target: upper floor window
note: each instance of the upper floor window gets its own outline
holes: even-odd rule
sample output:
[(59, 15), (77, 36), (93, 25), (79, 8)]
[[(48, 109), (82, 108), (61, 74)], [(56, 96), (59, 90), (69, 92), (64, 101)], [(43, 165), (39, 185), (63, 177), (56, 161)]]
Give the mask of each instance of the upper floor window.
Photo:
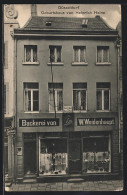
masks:
[(24, 103), (26, 113), (28, 110), (28, 112), (31, 111), (31, 112), (34, 111), (39, 111), (39, 84), (37, 83), (24, 83)]
[(74, 62), (86, 62), (86, 47), (84, 46), (75, 46), (73, 47), (74, 55)]
[(49, 92), (49, 111), (53, 112), (54, 111), (62, 111), (63, 109), (63, 84), (61, 83), (50, 83), (48, 84)]
[(56, 63), (61, 62), (61, 48), (63, 47), (59, 46), (49, 46), (50, 50), (50, 62), (55, 62)]
[(37, 46), (35, 45), (25, 45), (24, 48), (24, 61), (27, 62), (32, 62), (30, 63), (34, 62), (37, 62)]
[(108, 62), (109, 64), (109, 47), (107, 46), (98, 46), (97, 49), (97, 63), (107, 63)]
[(110, 83), (98, 83), (96, 84), (97, 90), (96, 94), (97, 96), (97, 110), (103, 111), (110, 110)]
[(73, 83), (73, 108), (76, 112), (77, 109), (77, 111), (82, 110), (87, 110), (87, 83)]

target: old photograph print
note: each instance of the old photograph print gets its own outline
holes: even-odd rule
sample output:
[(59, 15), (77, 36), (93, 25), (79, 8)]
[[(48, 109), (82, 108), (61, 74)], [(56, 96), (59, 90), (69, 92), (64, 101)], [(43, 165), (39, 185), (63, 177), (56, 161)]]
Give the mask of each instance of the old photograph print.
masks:
[(3, 70), (4, 74), (4, 130), (4, 183), (5, 191), (14, 191), (18, 192), (31, 191), (123, 191), (123, 113), (122, 70), (122, 47), (121, 24), (121, 5), (115, 4), (52, 4), (4, 4), (3, 10), (4, 16)]

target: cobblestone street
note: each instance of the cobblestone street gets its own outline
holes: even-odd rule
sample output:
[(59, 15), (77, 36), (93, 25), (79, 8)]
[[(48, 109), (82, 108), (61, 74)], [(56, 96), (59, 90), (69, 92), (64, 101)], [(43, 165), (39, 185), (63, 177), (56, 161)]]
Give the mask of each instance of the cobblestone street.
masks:
[(5, 187), (5, 191), (40, 191), (122, 191), (123, 189), (123, 181), (121, 180), (117, 180), (113, 181), (91, 181), (76, 183), (59, 182), (57, 183), (42, 183), (24, 184), (12, 184), (11, 187)]

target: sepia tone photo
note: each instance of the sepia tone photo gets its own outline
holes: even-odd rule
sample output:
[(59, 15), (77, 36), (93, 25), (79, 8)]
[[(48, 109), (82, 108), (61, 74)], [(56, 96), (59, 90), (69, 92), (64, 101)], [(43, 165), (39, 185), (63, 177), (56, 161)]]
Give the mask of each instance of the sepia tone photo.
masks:
[(4, 22), (3, 65), (4, 79), (4, 174), (4, 185), (5, 191), (14, 191), (18, 192), (33, 191), (119, 191), (123, 190), (123, 103), (122, 80), (122, 47), (121, 24), (121, 5), (115, 4), (52, 4), (3, 4)]

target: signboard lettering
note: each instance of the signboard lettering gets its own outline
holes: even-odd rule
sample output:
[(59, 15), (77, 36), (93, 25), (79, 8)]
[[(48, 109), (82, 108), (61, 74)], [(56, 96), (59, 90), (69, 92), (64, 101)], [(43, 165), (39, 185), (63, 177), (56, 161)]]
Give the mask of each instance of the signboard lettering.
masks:
[(59, 119), (57, 118), (53, 119), (55, 118), (45, 119), (39, 118), (41, 119), (19, 119), (19, 127), (35, 127), (50, 126), (59, 126)]
[(115, 119), (113, 118), (78, 118), (77, 121), (77, 125), (79, 126), (94, 125), (115, 125)]

